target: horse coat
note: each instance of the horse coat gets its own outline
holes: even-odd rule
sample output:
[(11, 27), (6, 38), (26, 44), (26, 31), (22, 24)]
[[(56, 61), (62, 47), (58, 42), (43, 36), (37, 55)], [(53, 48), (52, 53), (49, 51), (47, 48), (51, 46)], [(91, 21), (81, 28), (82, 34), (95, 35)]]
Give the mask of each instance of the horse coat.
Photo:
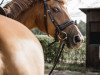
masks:
[(0, 16), (0, 75), (44, 75), (44, 62), (43, 51), (41, 46), (38, 40), (30, 30), (26, 27), (20, 23), (9, 18), (5, 17), (1, 15)]

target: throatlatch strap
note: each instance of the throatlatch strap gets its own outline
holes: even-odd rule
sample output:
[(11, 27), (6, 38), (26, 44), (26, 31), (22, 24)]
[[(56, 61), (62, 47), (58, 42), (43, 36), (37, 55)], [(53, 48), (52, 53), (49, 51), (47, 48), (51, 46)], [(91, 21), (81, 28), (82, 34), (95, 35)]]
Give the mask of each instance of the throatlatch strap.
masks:
[(48, 34), (48, 28), (47, 15), (47, 2), (48, 1), (44, 0), (44, 23), (47, 34)]

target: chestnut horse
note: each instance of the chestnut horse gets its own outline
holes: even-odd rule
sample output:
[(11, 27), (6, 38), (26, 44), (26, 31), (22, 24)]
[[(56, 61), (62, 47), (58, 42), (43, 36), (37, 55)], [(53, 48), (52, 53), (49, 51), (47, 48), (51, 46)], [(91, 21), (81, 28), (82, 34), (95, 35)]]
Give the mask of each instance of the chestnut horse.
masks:
[(44, 62), (43, 51), (41, 46), (38, 40), (29, 29), (20, 23), (9, 18), (5, 17), (1, 15), (0, 16), (0, 75), (44, 75)]
[(8, 17), (12, 18), (22, 23), (27, 27), (30, 29), (35, 28), (33, 27), (37, 27), (42, 31), (46, 32), (51, 35), (54, 36), (56, 35), (56, 39), (57, 38), (60, 40), (64, 40), (66, 43), (69, 49), (70, 48), (78, 48), (81, 44), (83, 40), (83, 37), (80, 31), (73, 21), (72, 22), (68, 14), (67, 10), (65, 6), (66, 2), (66, 0), (46, 0), (48, 1), (44, 0), (13, 0), (5, 6), (4, 9)]

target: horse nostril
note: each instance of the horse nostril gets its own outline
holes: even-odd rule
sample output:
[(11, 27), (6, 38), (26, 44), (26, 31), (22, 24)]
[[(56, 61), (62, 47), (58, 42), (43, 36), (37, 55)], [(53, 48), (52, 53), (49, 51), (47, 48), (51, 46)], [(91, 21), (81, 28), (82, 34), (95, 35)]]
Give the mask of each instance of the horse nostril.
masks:
[(81, 40), (79, 36), (75, 36), (74, 39), (76, 44), (77, 43), (81, 41)]

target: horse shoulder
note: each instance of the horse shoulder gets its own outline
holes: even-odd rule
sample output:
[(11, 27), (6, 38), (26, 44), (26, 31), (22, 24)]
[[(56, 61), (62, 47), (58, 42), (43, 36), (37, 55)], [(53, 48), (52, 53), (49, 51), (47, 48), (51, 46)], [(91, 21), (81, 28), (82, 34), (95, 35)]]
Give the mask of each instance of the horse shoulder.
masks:
[[(4, 62), (3, 60), (4, 65), (6, 68), (5, 72), (4, 70), (4, 75), (43, 75), (44, 71), (44, 64), (43, 51), (41, 46), (38, 40), (37, 39), (26, 27), (19, 23), (15, 21), (5, 17), (1, 16), (0, 17), (0, 44), (3, 46), (0, 46), (2, 54), (4, 57)], [(1, 60), (1, 57), (0, 59)], [(0, 63), (1, 65), (1, 62)]]

